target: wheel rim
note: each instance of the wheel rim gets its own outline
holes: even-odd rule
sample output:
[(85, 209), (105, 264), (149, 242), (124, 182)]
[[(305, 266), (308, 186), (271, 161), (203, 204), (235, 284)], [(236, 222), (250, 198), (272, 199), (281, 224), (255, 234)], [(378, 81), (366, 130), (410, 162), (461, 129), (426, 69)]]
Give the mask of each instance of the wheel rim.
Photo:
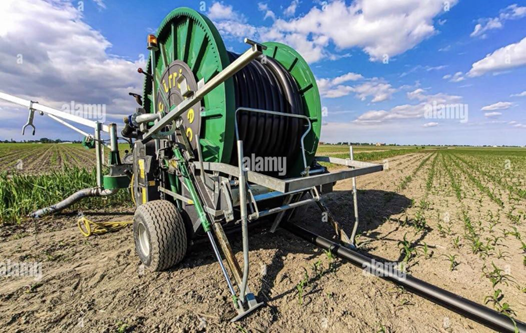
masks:
[(150, 251), (150, 244), (148, 235), (146, 229), (141, 223), (138, 227), (138, 234), (139, 246), (141, 251), (144, 255), (148, 256)]

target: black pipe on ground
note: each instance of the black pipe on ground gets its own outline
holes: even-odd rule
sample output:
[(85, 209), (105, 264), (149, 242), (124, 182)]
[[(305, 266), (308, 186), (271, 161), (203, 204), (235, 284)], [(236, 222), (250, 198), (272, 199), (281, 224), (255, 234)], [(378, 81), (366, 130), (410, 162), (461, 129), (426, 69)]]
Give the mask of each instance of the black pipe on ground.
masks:
[(514, 321), (509, 317), (491, 309), (464, 298), (399, 271), (389, 268), (384, 265), (376, 265), (371, 258), (354, 250), (339, 245), (322, 237), (291, 223), (283, 223), (282, 227), (292, 233), (318, 246), (331, 251), (335, 255), (347, 260), (354, 265), (365, 269), (370, 273), (400, 285), (429, 300), (491, 328), (500, 332), (526, 332), (526, 324), (517, 320)]

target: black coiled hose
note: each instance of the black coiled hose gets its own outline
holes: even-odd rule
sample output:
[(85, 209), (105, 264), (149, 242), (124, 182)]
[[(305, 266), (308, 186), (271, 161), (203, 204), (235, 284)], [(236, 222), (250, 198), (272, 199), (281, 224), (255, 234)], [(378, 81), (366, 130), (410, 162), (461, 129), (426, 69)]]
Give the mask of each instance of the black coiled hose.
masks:
[[(250, 63), (233, 77), (235, 89), (236, 108), (243, 107), (253, 108), (292, 114), (304, 114), (303, 101), (296, 82), (292, 76), (280, 63), (269, 57), (263, 57)], [(244, 156), (254, 155), (264, 157), (284, 157), (288, 160), (287, 164), (291, 165), (300, 152), (300, 142), (304, 129), (304, 123), (301, 119), (280, 116), (240, 111), (237, 118), (240, 138), (244, 141)], [(231, 163), (237, 165), (237, 153), (234, 147)], [(229, 52), (230, 60), (234, 61), (240, 55)]]

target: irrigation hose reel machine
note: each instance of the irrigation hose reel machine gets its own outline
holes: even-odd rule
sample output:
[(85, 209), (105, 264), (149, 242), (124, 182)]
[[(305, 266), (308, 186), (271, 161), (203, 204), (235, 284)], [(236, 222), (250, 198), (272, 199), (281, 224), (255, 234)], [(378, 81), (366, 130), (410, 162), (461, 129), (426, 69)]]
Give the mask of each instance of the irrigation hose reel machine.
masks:
[[(122, 135), (134, 140), (132, 195), (138, 207), (135, 215), (134, 234), (137, 252), (143, 263), (154, 270), (163, 270), (175, 265), (183, 259), (192, 240), (201, 237), (208, 238), (218, 262), (238, 313), (233, 322), (261, 306), (248, 286), (249, 262), (248, 224), (260, 219), (272, 220), (271, 231), (290, 218), (294, 209), (315, 202), (326, 213), (328, 208), (320, 201), (320, 192), (329, 190), (336, 181), (382, 170), (382, 166), (342, 159), (315, 158), (321, 130), (321, 112), (320, 97), (314, 76), (305, 60), (293, 49), (280, 43), (269, 42), (260, 44), (246, 39), (249, 49), (242, 54), (228, 52), (218, 32), (209, 19), (193, 10), (182, 8), (173, 11), (162, 22), (157, 35), (148, 37), (149, 60), (146, 70), (138, 69), (145, 77), (142, 105), (126, 120)], [(241, 227), (243, 246), (243, 265), (238, 264), (226, 235), (228, 230)], [(247, 170), (247, 164), (254, 166), (254, 159), (271, 162), (263, 165), (286, 166), (283, 171), (269, 168)], [(330, 173), (317, 161), (325, 161), (349, 166), (344, 171)], [(335, 220), (330, 218), (341, 240), (351, 247), (354, 237), (346, 234)]]
[[(258, 43), (245, 39), (250, 48), (242, 54), (228, 52), (217, 30), (208, 18), (192, 9), (181, 8), (173, 10), (162, 22), (156, 36), (149, 34), (147, 44), (150, 55), (146, 70), (138, 70), (144, 77), (144, 90), (142, 95), (130, 93), (139, 104), (135, 112), (125, 118), (120, 138), (129, 142), (133, 151), (120, 160), (116, 124), (103, 125), (3, 93), (0, 98), (29, 107), (28, 126), (33, 127), (34, 111), (44, 114), (85, 136), (84, 146), (96, 148), (97, 187), (81, 190), (58, 204), (36, 211), (32, 216), (37, 217), (58, 211), (85, 197), (111, 195), (120, 189), (129, 188), (136, 207), (133, 229), (136, 252), (144, 265), (156, 272), (178, 265), (195, 239), (209, 240), (238, 314), (231, 321), (238, 320), (262, 305), (249, 289), (249, 250), (248, 225), (258, 220), (268, 220), (273, 233), (283, 222), (288, 230), (339, 255), (357, 265), (368, 265), (372, 272), (377, 272), (374, 263), (353, 249), (358, 223), (357, 198), (354, 179), (358, 176), (383, 171), (383, 165), (355, 161), (351, 151), (349, 159), (315, 156), (322, 125), (320, 98), (315, 79), (306, 61), (290, 46), (274, 42)], [(526, 326), (494, 311), (411, 277), (408, 281), (394, 281), (432, 300), (489, 326), (512, 332), (517, 322), (522, 330)], [(354, 226), (347, 234), (330, 213), (321, 198), (321, 193), (329, 192), (336, 181), (353, 178)], [(334, 228), (340, 244), (332, 243), (287, 222), (297, 208), (313, 203), (317, 205)], [(242, 267), (235, 257), (226, 234), (239, 229), (242, 234), (243, 260)], [(103, 142), (101, 132), (109, 133), (109, 174), (102, 176)], [(268, 161), (283, 161), (284, 170), (254, 168), (253, 159)], [(348, 167), (332, 173), (317, 162), (327, 162)], [(89, 134), (73, 126), (71, 122), (92, 128), (95, 134)]]

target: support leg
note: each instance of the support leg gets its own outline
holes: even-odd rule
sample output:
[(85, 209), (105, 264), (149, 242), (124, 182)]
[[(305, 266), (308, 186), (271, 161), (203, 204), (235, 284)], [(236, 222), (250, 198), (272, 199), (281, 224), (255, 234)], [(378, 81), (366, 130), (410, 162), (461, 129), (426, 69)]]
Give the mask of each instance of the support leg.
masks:
[(345, 232), (341, 227), (341, 226), (333, 217), (328, 208), (323, 202), (324, 201), (320, 200), (318, 201), (317, 202), (318, 206), (322, 212), (322, 214), (326, 214), (329, 222), (330, 222), (334, 229), (336, 234), (340, 240), (340, 242), (346, 245), (350, 245), (353, 246), (354, 244)]

